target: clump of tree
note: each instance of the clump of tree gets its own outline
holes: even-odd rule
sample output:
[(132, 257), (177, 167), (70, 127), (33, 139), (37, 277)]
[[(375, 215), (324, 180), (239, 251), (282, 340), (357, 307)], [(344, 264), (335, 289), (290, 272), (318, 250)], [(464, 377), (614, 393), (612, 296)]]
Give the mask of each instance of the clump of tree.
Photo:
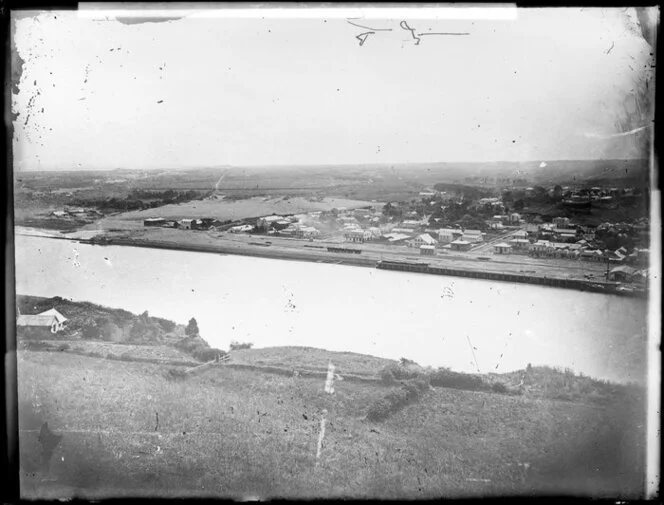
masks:
[(216, 348), (212, 348), (200, 335), (198, 325), (195, 318), (191, 318), (185, 329), (186, 336), (173, 345), (174, 347), (191, 356), (195, 359), (202, 362), (206, 362), (222, 358), (228, 353), (224, 351)]
[(185, 329), (185, 334), (188, 336), (194, 336), (199, 335), (199, 330), (197, 322), (195, 318), (191, 318), (188, 323), (188, 324)]
[(245, 349), (251, 349), (253, 345), (254, 344), (249, 342), (241, 343), (240, 342), (233, 340), (235, 341), (231, 341), (229, 348), (231, 351)]

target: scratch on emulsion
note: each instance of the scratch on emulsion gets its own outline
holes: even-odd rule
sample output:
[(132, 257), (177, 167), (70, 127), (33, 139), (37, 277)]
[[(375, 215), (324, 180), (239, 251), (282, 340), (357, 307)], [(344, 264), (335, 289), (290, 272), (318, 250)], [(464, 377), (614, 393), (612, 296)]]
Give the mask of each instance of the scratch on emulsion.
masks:
[[(320, 429), (317, 446), (316, 459), (316, 463), (317, 465), (322, 451), (325, 433), (326, 421), (327, 409), (323, 409), (323, 415), (321, 420)], [(333, 387), (335, 376), (335, 368), (332, 362), (330, 360), (328, 367), (327, 375), (324, 389), (325, 393), (332, 394), (334, 393), (334, 387)]]

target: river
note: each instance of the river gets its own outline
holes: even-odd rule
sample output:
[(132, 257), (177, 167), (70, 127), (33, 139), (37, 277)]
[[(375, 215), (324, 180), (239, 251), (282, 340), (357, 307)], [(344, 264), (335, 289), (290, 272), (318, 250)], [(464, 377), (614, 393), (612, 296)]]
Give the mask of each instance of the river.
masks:
[(527, 364), (566, 367), (597, 378), (645, 383), (647, 356), (647, 302), (643, 300), (530, 285), (379, 270), (370, 268), (122, 246), (96, 246), (38, 236), (16, 235), (16, 291), (20, 294), (68, 298), (163, 317), (184, 324), (195, 316), (202, 335), (212, 346), (227, 349), (231, 340), (253, 343), (255, 347), (294, 345), (362, 353), (394, 359), (405, 357), (424, 365), (446, 366), (458, 371), (503, 372), (524, 368)]

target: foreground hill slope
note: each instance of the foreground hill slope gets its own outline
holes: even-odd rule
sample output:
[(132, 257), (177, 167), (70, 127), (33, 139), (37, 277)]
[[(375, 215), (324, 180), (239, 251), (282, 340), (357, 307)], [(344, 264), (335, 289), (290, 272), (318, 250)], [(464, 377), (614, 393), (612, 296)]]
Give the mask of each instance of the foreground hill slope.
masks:
[[(334, 381), (334, 394), (324, 393), (324, 379), (262, 372), (259, 368), (237, 368), (221, 365), (185, 377), (170, 373), (172, 365), (118, 361), (60, 352), (18, 351), (21, 488), (25, 498), (140, 496), (202, 496), (375, 497), (392, 498), (550, 493), (616, 497), (640, 497), (645, 462), (643, 397), (622, 395), (611, 402), (560, 401), (512, 395), (434, 387), (379, 423), (366, 420), (369, 408), (395, 388), (380, 382)], [(44, 448), (39, 436), (44, 423), (62, 438), (44, 467)], [(290, 364), (315, 369), (320, 366), (321, 354), (307, 365), (301, 347), (290, 356)], [(339, 366), (359, 372), (356, 359), (345, 366), (342, 352), (334, 355)], [(318, 442), (323, 418), (326, 426), (318, 458)], [(262, 352), (253, 362), (270, 360), (270, 352)], [(250, 351), (242, 351), (244, 364), (251, 362)], [(287, 348), (279, 348), (276, 354), (284, 358)]]

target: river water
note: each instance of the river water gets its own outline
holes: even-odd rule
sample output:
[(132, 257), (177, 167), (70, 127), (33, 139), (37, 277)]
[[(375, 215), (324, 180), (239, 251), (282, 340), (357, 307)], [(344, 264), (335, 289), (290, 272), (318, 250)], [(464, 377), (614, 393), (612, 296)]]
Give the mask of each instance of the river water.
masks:
[(644, 383), (647, 363), (647, 304), (645, 300), (519, 284), (378, 270), (370, 268), (121, 246), (96, 246), (38, 236), (16, 235), (16, 290), (18, 294), (70, 298), (162, 317), (184, 324), (195, 316), (202, 336), (213, 346), (226, 349), (231, 340), (251, 342), (257, 347), (295, 345), (362, 353), (394, 359), (405, 357), (424, 365), (447, 366), (459, 371), (504, 372), (522, 368), (528, 364), (567, 367), (597, 378)]

